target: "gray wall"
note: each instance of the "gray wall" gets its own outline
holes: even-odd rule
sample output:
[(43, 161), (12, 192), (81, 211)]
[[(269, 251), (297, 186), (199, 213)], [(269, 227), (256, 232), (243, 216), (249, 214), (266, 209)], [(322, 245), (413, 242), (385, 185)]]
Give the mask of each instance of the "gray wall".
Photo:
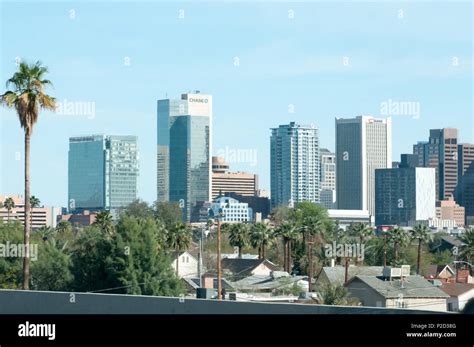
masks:
[(253, 303), (196, 299), (182, 299), (174, 297), (160, 297), (86, 293), (52, 292), (10, 290), (0, 290), (0, 314), (399, 314), (434, 313), (429, 311), (390, 309), (363, 307), (350, 307), (277, 303)]

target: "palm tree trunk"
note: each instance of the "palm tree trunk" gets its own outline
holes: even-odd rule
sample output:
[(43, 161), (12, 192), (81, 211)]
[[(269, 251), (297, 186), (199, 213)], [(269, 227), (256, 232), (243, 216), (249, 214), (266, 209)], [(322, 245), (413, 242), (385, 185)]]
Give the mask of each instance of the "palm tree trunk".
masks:
[(24, 225), (24, 241), (26, 254), (24, 255), (23, 262), (23, 289), (28, 291), (29, 287), (29, 251), (30, 229), (30, 136), (29, 129), (25, 129), (25, 194), (25, 202)]
[(420, 272), (420, 265), (421, 251), (421, 247), (422, 241), (420, 238), (418, 246), (417, 267), (417, 273), (419, 276)]
[(397, 263), (398, 259), (398, 244), (396, 241), (394, 244), (394, 250), (395, 260)]
[(262, 250), (262, 259), (265, 259), (265, 247), (263, 244), (261, 248)]
[(238, 248), (238, 256), (240, 260), (242, 257), (242, 248), (240, 245)]
[(291, 249), (292, 243), (291, 239), (288, 243), (288, 272), (291, 273), (291, 269), (292, 267), (291, 262), (292, 264)]
[(179, 278), (179, 251), (177, 251), (176, 262), (176, 274)]
[(288, 272), (287, 259), (287, 250), (288, 250), (287, 246), (287, 242), (284, 238), (283, 243), (283, 249), (284, 271), (287, 272)]

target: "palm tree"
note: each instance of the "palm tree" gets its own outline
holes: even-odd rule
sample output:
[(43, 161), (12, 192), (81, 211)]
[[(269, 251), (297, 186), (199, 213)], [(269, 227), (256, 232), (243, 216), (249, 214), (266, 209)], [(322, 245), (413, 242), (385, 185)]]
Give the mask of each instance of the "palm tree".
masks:
[(357, 237), (358, 237), (360, 242), (360, 246), (362, 246), (363, 245), (365, 240), (371, 236), (372, 236), (374, 232), (372, 228), (366, 224), (364, 223), (355, 223), (350, 226), (350, 232), (352, 236)]
[(242, 249), (249, 245), (249, 228), (247, 224), (239, 223), (230, 224), (228, 228), (229, 236), (229, 244), (234, 247), (238, 247), (238, 257), (242, 259)]
[(32, 195), (30, 198), (30, 204), (31, 210), (30, 221), (31, 229), (33, 229), (33, 221), (32, 223), (33, 217), (33, 209), (39, 207), (40, 205), (40, 201), (36, 196)]
[(419, 276), (420, 272), (420, 268), (421, 254), (422, 244), (423, 242), (427, 242), (430, 238), (430, 233), (429, 235), (430, 230), (426, 225), (422, 224), (417, 224), (410, 232), (412, 240), (418, 240), (417, 261), (417, 273)]
[(168, 246), (176, 252), (176, 274), (179, 275), (179, 258), (180, 252), (187, 250), (190, 246), (192, 237), (190, 229), (184, 224), (180, 222), (175, 224), (171, 229), (168, 234)]
[(284, 222), (279, 225), (275, 232), (276, 235), (282, 237), (284, 248), (284, 271), (291, 273), (291, 243), (298, 238), (299, 234), (296, 227), (294, 223), (288, 222)]
[(387, 238), (388, 240), (393, 246), (394, 253), (395, 263), (398, 262), (399, 252), (399, 247), (403, 247), (406, 246), (409, 241), (409, 236), (406, 231), (402, 228), (396, 225), (393, 229), (387, 232)]
[[(46, 87), (51, 85), (51, 81), (44, 78), (48, 70), (38, 62), (34, 64), (29, 64), (21, 62), (17, 71), (7, 82), (7, 87), (12, 85), (14, 90), (9, 90), (0, 96), (0, 103), (9, 108), (15, 108), (22, 128), (24, 129), (25, 157), (25, 188), (24, 243), (29, 249), (30, 237), (30, 141), (32, 134), (33, 128), (39, 117), (39, 109), (55, 110), (56, 103), (54, 98), (44, 93)], [(23, 289), (29, 289), (29, 257), (23, 257)]]
[(63, 220), (59, 222), (56, 227), (57, 232), (64, 234), (72, 229), (71, 223), (67, 221)]
[(466, 261), (472, 264), (474, 261), (474, 229), (470, 228), (472, 229), (466, 229), (464, 233), (458, 238), (465, 244), (460, 250), (460, 254), (464, 259)]
[(7, 222), (11, 221), (10, 220), (10, 218), (11, 210), (16, 207), (15, 206), (14, 200), (10, 197), (7, 197), (4, 202), (3, 205), (7, 210)]
[(250, 231), (250, 242), (253, 247), (258, 249), (258, 255), (259, 259), (265, 259), (266, 255), (265, 251), (268, 246), (272, 243), (274, 235), (273, 230), (267, 226), (267, 224), (260, 222), (255, 224), (251, 226)]
[(108, 236), (112, 235), (114, 231), (114, 227), (112, 219), (112, 217), (109, 211), (105, 210), (97, 213), (93, 225), (97, 226), (101, 231), (104, 235)]

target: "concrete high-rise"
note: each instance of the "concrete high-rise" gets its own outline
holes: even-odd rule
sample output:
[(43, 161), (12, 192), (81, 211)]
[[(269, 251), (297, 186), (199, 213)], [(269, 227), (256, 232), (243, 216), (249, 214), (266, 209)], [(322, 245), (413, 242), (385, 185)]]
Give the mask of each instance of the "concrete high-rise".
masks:
[(392, 225), (411, 226), (415, 225), (417, 221), (425, 221), (436, 217), (435, 180), (435, 172), (434, 168), (424, 168), (415, 166), (416, 157), (412, 155), (402, 155), (402, 160), (398, 168), (376, 169), (375, 174), (376, 203), (375, 218), (376, 225)]
[(321, 184), (320, 197), (320, 204), (328, 209), (334, 209), (336, 206), (336, 157), (334, 153), (325, 148), (321, 148), (320, 153), (320, 180)]
[(338, 209), (353, 210), (366, 210), (373, 216), (375, 212), (375, 170), (382, 168), (391, 168), (392, 162), (392, 147), (391, 118), (377, 119), (370, 116), (360, 116), (350, 119), (336, 119), (336, 201)]
[(211, 157), (210, 153), (212, 145), (212, 96), (197, 92), (182, 94), (180, 99), (170, 99), (158, 100), (157, 109), (157, 201), (164, 201), (179, 202), (183, 209), (183, 219), (187, 222), (191, 221), (191, 211), (197, 202), (204, 202), (211, 201)]
[(229, 166), (222, 157), (212, 157), (212, 198), (213, 200), (220, 196), (224, 196), (227, 193), (233, 193), (244, 196), (257, 196), (258, 186), (258, 175), (244, 172), (229, 172)]
[(105, 135), (89, 135), (91, 136), (71, 137), (69, 141), (68, 174), (68, 191), (69, 207), (70, 211), (81, 210), (112, 210), (126, 206), (137, 198), (137, 183), (139, 172), (137, 136)]
[(319, 136), (318, 129), (313, 126), (303, 126), (292, 122), (287, 125), (281, 125), (277, 128), (272, 128), (271, 141), (271, 201), (272, 207), (306, 201), (320, 203), (320, 171)]

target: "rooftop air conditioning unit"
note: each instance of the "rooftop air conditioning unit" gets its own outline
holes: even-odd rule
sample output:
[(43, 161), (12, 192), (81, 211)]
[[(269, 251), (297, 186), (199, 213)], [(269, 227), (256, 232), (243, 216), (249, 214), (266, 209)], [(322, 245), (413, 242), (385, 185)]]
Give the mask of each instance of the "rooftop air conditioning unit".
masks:
[(410, 265), (402, 265), (401, 268), (401, 276), (404, 277), (410, 276)]
[(401, 272), (402, 274), (401, 268), (387, 267), (386, 266), (383, 270), (383, 277), (390, 278), (401, 277)]

